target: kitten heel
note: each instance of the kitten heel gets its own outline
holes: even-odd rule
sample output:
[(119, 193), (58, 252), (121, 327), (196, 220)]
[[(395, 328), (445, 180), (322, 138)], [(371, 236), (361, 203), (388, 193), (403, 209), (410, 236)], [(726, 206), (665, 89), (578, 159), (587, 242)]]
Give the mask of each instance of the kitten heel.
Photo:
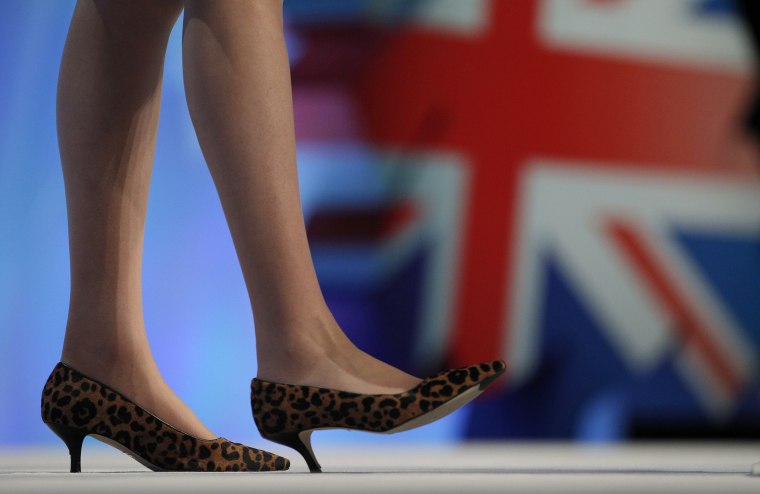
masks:
[(154, 415), (114, 389), (73, 369), (61, 361), (54, 368), (43, 388), (41, 400), (41, 418), (67, 445), (71, 458), (71, 472), (81, 472), (81, 444), (88, 434), (126, 453), (147, 468), (154, 471), (252, 472), (288, 470), (289, 459), (219, 437), (208, 439), (195, 437), (175, 428)]
[(88, 430), (52, 423), (45, 423), (56, 435), (62, 439), (68, 448), (71, 460), (70, 473), (76, 473), (81, 472), (81, 451), (83, 440), (88, 435)]
[(443, 371), (422, 380), (415, 386), (405, 391), (393, 394), (366, 394), (314, 386), (265, 381), (254, 377), (251, 383), (251, 407), (254, 421), (262, 437), (292, 448), (299, 452), (306, 461), (311, 472), (322, 472), (311, 446), (311, 435), (313, 431), (327, 429), (345, 429), (388, 434), (409, 430), (440, 419), (474, 399), (505, 372), (506, 364), (502, 359)]
[(304, 431), (283, 434), (272, 437), (266, 437), (271, 441), (292, 448), (302, 455), (308, 466), (311, 473), (321, 473), (321, 467), (316, 458), (311, 445), (311, 435), (314, 430), (308, 430)]

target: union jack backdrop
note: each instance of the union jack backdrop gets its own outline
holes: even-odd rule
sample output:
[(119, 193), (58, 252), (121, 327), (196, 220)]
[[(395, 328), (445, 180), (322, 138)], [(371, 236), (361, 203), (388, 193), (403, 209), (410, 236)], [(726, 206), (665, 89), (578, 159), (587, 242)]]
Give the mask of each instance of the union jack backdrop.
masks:
[[(418, 372), (505, 356), (511, 373), (501, 389), (473, 405), (468, 433), (477, 437), (621, 437), (660, 423), (672, 429), (743, 431), (758, 425), (760, 398), (757, 375), (760, 339), (760, 195), (756, 150), (740, 128), (751, 86), (752, 56), (733, 2), (700, 0), (628, 0), (458, 1), (437, 0), (416, 2), (366, 2), (354, 22), (301, 28), (305, 48), (294, 68), (299, 137), (329, 186), (308, 214), (316, 264), (333, 310), (358, 344), (402, 367)], [(331, 157), (353, 152), (354, 159), (330, 166)]]

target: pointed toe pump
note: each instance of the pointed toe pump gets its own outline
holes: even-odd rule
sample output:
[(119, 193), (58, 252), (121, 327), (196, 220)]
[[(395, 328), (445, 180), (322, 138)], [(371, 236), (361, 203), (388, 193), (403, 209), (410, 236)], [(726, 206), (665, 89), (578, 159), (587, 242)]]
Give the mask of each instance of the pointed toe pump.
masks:
[(69, 450), (71, 461), (71, 472), (81, 472), (81, 449), (84, 438), (90, 435), (123, 451), (153, 471), (264, 471), (285, 470), (289, 469), (289, 460), (280, 456), (233, 442), (221, 437), (214, 439), (200, 439), (176, 429), (134, 403), (117, 391), (80, 373), (62, 362), (55, 366), (43, 389), (42, 398), (42, 419), (65, 443)]
[(504, 372), (506, 366), (503, 360), (491, 362), (444, 371), (425, 379), (409, 390), (395, 394), (363, 394), (310, 386), (286, 384), (266, 381), (254, 378), (251, 385), (251, 402), (255, 424), (263, 437), (274, 442), (293, 448), (303, 456), (311, 472), (322, 472), (311, 446), (311, 433), (320, 429), (346, 429), (388, 434), (409, 430), (432, 422), (454, 411), (478, 396), (489, 385)]

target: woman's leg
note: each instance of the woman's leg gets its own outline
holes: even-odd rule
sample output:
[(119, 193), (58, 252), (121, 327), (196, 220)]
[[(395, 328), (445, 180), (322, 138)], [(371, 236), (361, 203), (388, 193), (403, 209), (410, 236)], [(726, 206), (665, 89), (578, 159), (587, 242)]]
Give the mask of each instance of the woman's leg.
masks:
[(57, 105), (57, 122), (68, 212), (71, 268), (71, 297), (62, 360), (82, 372), (105, 382), (176, 427), (202, 438), (215, 438), (168, 387), (157, 369), (148, 344), (142, 313), (141, 270), (144, 224), (160, 106), (163, 61), (168, 37), (182, 7), (181, 1), (159, 0), (80, 0), (73, 16), (60, 69)]
[(360, 351), (347, 339), (327, 308), (317, 281), (308, 245), (300, 203), (297, 179), (290, 75), (283, 33), (281, 0), (186, 0), (185, 5), (183, 55), (186, 91), (191, 115), (205, 157), (216, 185), (231, 231), (248, 289), (255, 319), (259, 377), (266, 380), (317, 385), (361, 392), (397, 391), (411, 387), (419, 380), (381, 362)]

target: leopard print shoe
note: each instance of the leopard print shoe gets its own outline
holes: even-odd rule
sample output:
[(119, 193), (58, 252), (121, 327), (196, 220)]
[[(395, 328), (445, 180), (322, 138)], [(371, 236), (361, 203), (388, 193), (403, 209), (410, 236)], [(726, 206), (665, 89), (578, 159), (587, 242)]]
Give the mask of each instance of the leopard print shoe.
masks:
[(263, 437), (274, 442), (293, 448), (303, 456), (311, 472), (322, 472), (311, 446), (311, 433), (316, 430), (340, 428), (387, 434), (409, 430), (432, 422), (456, 410), (482, 393), (506, 368), (505, 361), (497, 360), (492, 362), (444, 371), (423, 380), (413, 388), (397, 394), (362, 394), (317, 387), (269, 382), (254, 378), (251, 385), (251, 398), (253, 417), (257, 427)]
[(62, 362), (55, 366), (43, 389), (41, 407), (42, 419), (67, 445), (71, 458), (71, 472), (81, 472), (81, 449), (84, 438), (90, 435), (121, 450), (152, 470), (157, 471), (265, 471), (286, 470), (290, 467), (288, 459), (219, 437), (215, 439), (200, 439), (185, 433), (162, 421), (115, 390), (80, 373)]

